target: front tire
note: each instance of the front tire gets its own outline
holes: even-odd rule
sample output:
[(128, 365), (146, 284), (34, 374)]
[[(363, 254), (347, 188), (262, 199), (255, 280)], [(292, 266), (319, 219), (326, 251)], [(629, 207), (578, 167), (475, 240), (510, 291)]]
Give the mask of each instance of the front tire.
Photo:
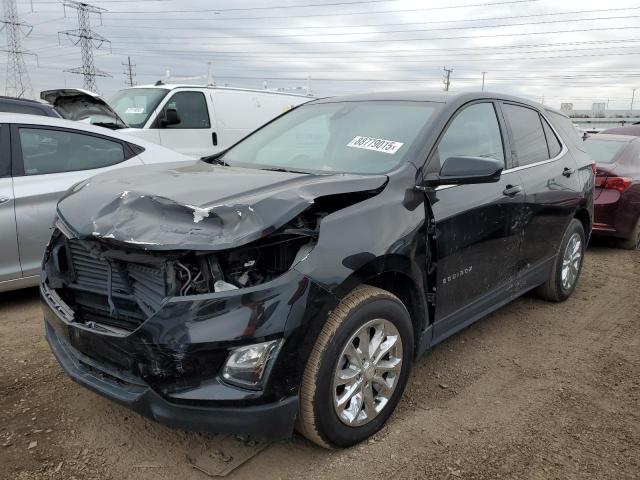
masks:
[(315, 443), (326, 448), (347, 447), (363, 441), (378, 431), (392, 414), (404, 391), (413, 358), (413, 326), (407, 309), (399, 299), (387, 291), (371, 286), (360, 286), (347, 295), (330, 315), (316, 341), (305, 370), (300, 391), (300, 410), (296, 427), (299, 432)]
[(537, 289), (536, 293), (542, 298), (549, 301), (558, 302), (566, 300), (574, 291), (581, 272), (586, 244), (585, 232), (581, 222), (574, 218), (566, 229), (555, 261), (549, 279)]

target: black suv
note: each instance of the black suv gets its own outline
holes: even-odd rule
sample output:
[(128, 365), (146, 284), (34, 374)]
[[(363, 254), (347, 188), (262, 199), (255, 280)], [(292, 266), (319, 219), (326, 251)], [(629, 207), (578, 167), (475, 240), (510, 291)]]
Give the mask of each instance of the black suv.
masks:
[(550, 301), (564, 301), (575, 289), (592, 225), (594, 170), (568, 117), (527, 100), (485, 93), (446, 97), (409, 92), (314, 100), (279, 117), (224, 152), (193, 164), (147, 166), (106, 173), (74, 186), (59, 203), (57, 225), (45, 254), (41, 284), (47, 339), (61, 366), (79, 383), (146, 416), (177, 427), (218, 432), (238, 432), (275, 437), (289, 436), (295, 428), (313, 441), (326, 447), (343, 447), (362, 441), (382, 427), (401, 397), (413, 361), (429, 348), (531, 289)]
[(60, 116), (53, 106), (47, 103), (36, 100), (3, 96), (0, 96), (0, 112), (17, 113), (52, 117), (57, 118), (61, 118)]

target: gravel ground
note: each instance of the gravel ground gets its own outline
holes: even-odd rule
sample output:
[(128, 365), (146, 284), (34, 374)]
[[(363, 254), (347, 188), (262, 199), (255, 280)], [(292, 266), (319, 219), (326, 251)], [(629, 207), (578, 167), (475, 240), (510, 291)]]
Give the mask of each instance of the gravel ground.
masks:
[[(274, 443), (229, 475), (233, 479), (338, 478), (403, 478), (638, 479), (640, 474), (640, 254), (602, 246), (590, 247), (580, 283), (573, 297), (563, 304), (549, 304), (529, 296), (515, 302), (442, 343), (416, 363), (403, 400), (388, 425), (367, 443), (342, 451), (323, 451), (298, 436), (288, 441)], [(11, 479), (207, 479), (206, 475), (190, 467), (184, 454), (205, 449), (224, 459), (229, 439), (171, 430), (145, 419), (76, 385), (63, 374), (43, 339), (43, 324), (36, 290), (0, 294), (0, 477)]]

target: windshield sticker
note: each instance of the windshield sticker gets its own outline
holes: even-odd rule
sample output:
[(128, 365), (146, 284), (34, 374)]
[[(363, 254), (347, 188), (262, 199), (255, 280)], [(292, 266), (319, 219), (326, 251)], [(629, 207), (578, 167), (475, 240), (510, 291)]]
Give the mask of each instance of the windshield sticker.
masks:
[(395, 154), (404, 144), (404, 143), (383, 139), (360, 136), (356, 136), (352, 141), (347, 144), (347, 147), (358, 148), (370, 150), (390, 154)]
[(126, 114), (143, 114), (145, 110), (145, 108), (143, 107), (128, 107), (125, 111)]

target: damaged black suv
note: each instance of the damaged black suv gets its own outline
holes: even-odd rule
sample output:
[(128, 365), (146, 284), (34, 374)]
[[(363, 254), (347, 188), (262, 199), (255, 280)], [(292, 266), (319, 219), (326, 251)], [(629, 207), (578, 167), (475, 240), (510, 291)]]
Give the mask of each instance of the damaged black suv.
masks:
[(62, 368), (79, 383), (150, 418), (176, 427), (216, 432), (236, 432), (273, 437), (289, 436), (295, 428), (313, 441), (326, 447), (343, 447), (359, 442), (380, 429), (402, 396), (412, 362), (428, 348), (531, 289), (552, 302), (566, 299), (575, 289), (592, 224), (594, 171), (567, 116), (523, 99), (483, 93), (447, 97), (408, 92), (316, 100), (284, 114), (223, 153), (192, 164), (146, 166), (102, 174), (75, 186), (58, 202), (56, 226), (44, 257), (41, 285), (47, 339)]

